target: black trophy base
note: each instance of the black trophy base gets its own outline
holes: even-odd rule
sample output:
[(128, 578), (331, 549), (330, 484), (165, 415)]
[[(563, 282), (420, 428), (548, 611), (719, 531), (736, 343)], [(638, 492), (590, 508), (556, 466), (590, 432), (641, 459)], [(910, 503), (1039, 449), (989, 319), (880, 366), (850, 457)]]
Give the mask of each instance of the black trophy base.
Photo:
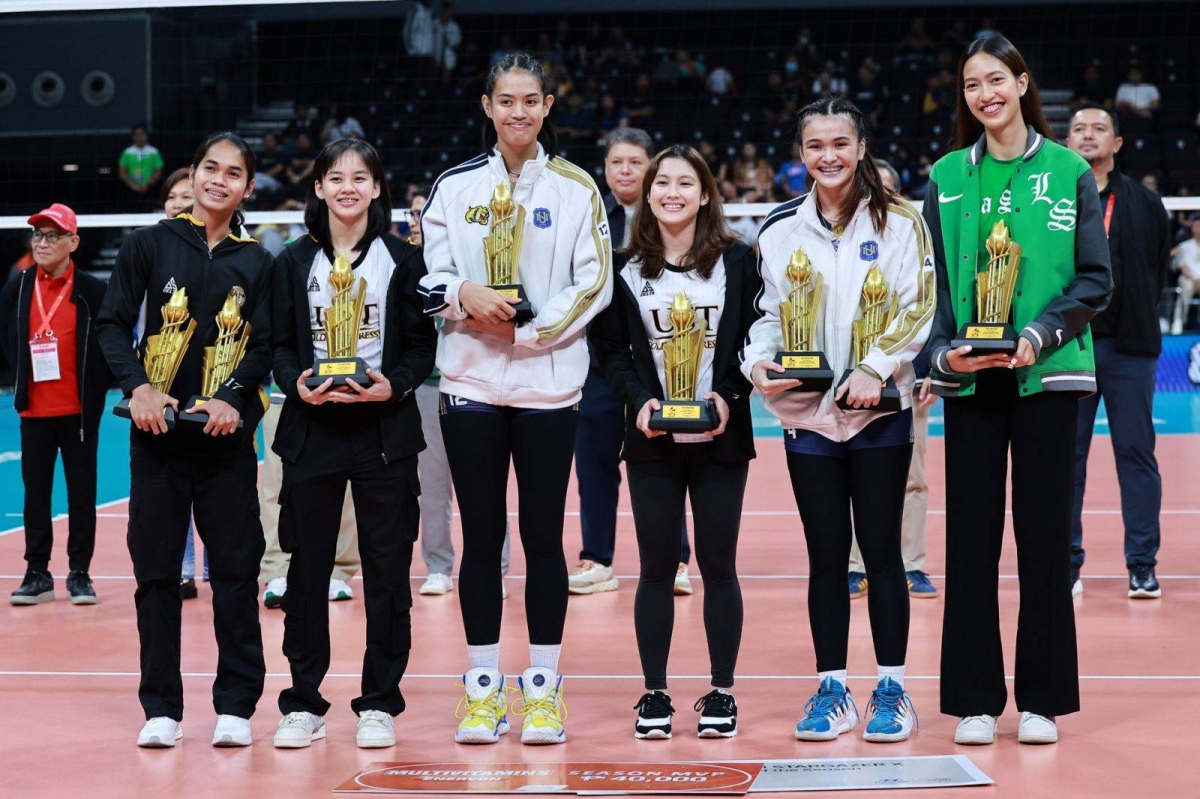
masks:
[[(189, 413), (188, 411), (195, 407), (201, 407), (212, 399), (211, 398), (199, 395), (193, 395), (188, 401), (186, 405), (181, 405), (181, 411), (178, 415), (178, 419), (180, 423), (198, 424), (202, 426), (206, 425), (209, 420), (209, 416), (204, 413)], [(239, 418), (237, 427), (239, 430), (243, 428), (243, 420)]]
[[(126, 419), (132, 420), (130, 408), (130, 398), (122, 398), (113, 409), (113, 414), (118, 417)], [(176, 414), (173, 408), (168, 406), (164, 408), (164, 416), (168, 429), (174, 429), (177, 421)]]
[(800, 385), (789, 389), (789, 391), (822, 393), (828, 390), (833, 384), (834, 373), (830, 367), (823, 352), (781, 352), (776, 353), (775, 362), (785, 368), (783, 372), (767, 371), (767, 377), (772, 380), (795, 379), (802, 381)]
[(348, 380), (352, 380), (364, 388), (368, 387), (371, 379), (367, 373), (367, 363), (360, 357), (345, 358), (319, 359), (314, 361), (313, 374), (305, 380), (305, 387), (310, 390), (314, 390), (320, 387), (327, 379), (332, 378), (331, 389), (346, 386)]
[(708, 432), (719, 426), (719, 419), (714, 402), (710, 400), (690, 401), (664, 401), (660, 401), (661, 409), (653, 412), (649, 424), (650, 429), (674, 432)]
[(517, 304), (512, 306), (517, 313), (512, 320), (518, 325), (533, 319), (534, 315), (531, 304), (521, 284), (511, 284), (509, 285), (494, 285), (489, 287), (506, 297), (516, 298), (521, 301)]
[(955, 349), (965, 346), (972, 346), (971, 356), (978, 355), (1011, 354), (1016, 353), (1018, 337), (1012, 325), (996, 323), (968, 323), (961, 328), (957, 337), (951, 343), (951, 347)]
[[(902, 410), (900, 391), (896, 385), (894, 377), (889, 377), (882, 387), (880, 399), (876, 405), (870, 408), (854, 408), (849, 403), (848, 392), (835, 402), (842, 410), (869, 410), (877, 412), (898, 412)], [(846, 370), (838, 384), (839, 388), (850, 376), (854, 369)]]

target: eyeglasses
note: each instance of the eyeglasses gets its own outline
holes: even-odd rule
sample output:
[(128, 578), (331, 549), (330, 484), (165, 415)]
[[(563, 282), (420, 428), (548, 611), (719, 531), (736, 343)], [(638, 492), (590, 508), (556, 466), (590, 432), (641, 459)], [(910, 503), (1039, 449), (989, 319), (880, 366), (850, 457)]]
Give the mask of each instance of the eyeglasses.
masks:
[(65, 232), (53, 231), (43, 232), (45, 231), (34, 230), (31, 234), (31, 239), (34, 244), (42, 240), (51, 245), (57, 245), (60, 241), (69, 238), (73, 235)]

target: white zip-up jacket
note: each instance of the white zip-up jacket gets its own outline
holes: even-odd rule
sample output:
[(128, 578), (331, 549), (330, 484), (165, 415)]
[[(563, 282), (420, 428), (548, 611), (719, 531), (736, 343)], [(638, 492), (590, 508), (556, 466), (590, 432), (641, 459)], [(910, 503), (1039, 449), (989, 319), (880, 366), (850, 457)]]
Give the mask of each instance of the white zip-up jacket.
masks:
[(869, 271), (877, 264), (883, 272), (890, 296), (895, 291), (896, 312), (891, 324), (862, 362), (885, 379), (894, 376), (902, 398), (902, 407), (910, 408), (914, 373), (911, 361), (919, 354), (930, 333), (936, 302), (936, 280), (931, 238), (922, 216), (910, 203), (897, 199), (890, 204), (883, 233), (877, 234), (864, 200), (838, 241), (818, 216), (816, 197), (810, 193), (778, 206), (766, 217), (759, 233), (759, 267), (764, 287), (757, 304), (762, 315), (752, 327), (740, 356), (742, 371), (749, 380), (754, 365), (762, 360), (773, 361), (783, 346), (780, 307), (790, 287), (785, 275), (793, 251), (803, 248), (815, 270), (822, 275), (824, 288), (814, 348), (824, 353), (834, 374), (834, 386), (824, 393), (786, 391), (765, 400), (766, 407), (787, 428), (812, 430), (833, 441), (847, 441), (882, 414), (871, 410), (841, 410), (833, 399), (843, 372), (854, 366), (852, 323), (860, 316), (861, 289)]
[(489, 404), (544, 409), (566, 407), (579, 401), (590, 364), (585, 327), (610, 302), (612, 294), (611, 249), (607, 219), (600, 193), (591, 177), (582, 169), (560, 158), (548, 158), (539, 144), (537, 159), (526, 162), (512, 192), (514, 201), (526, 210), (518, 277), (533, 307), (534, 319), (517, 327), (513, 344), (467, 329), (457, 292), (464, 281), (488, 285), (483, 239), (490, 232), (488, 207), (496, 184), (509, 179), (502, 156), (495, 150), (444, 172), (434, 185), (422, 215), (425, 262), (429, 273), (419, 281), (427, 314), (445, 316), (436, 358), (442, 392)]

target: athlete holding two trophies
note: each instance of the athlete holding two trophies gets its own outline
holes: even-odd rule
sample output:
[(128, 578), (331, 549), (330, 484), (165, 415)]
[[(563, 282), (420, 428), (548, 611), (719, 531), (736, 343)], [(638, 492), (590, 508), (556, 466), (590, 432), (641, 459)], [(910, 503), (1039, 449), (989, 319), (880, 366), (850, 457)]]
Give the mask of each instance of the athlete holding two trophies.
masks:
[[(266, 406), (260, 386), (271, 369), (271, 255), (253, 240), (235, 236), (242, 223), (236, 207), (253, 192), (255, 163), (251, 149), (237, 133), (212, 133), (197, 150), (189, 173), (195, 196), (194, 211), (134, 232), (123, 242), (97, 322), (100, 344), (128, 399), (121, 411), (131, 418), (128, 544), (137, 583), (135, 597), (141, 648), (140, 698), (147, 720), (137, 741), (140, 747), (173, 747), (182, 734), (183, 690), (180, 669), (181, 599), (178, 576), (191, 516), (210, 556), (214, 622), (219, 652), (213, 699), (218, 718), (212, 742), (216, 746), (243, 746), (251, 744), (250, 718), (263, 689), (265, 671), (257, 604), (257, 576), (264, 545), (257, 497), (254, 434)], [(129, 346), (144, 298), (149, 306), (137, 351)]]

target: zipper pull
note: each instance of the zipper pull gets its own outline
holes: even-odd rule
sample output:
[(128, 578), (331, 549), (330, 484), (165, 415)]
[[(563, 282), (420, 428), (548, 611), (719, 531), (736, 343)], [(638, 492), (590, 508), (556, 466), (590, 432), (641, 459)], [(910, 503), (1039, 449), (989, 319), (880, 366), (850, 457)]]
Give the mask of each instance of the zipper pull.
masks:
[(383, 461), (386, 466), (389, 462), (386, 453), (381, 453), (381, 456)]
[(82, 427), (81, 427), (79, 433), (80, 431), (80, 443), (84, 443), (84, 431)]

